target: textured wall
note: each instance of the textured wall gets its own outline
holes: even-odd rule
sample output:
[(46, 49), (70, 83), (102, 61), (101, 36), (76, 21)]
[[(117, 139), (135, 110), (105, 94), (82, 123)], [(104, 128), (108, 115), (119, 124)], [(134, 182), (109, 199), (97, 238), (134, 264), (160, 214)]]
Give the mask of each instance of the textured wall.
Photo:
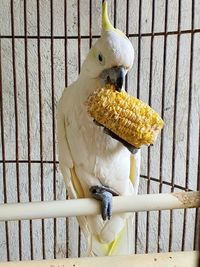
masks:
[[(55, 162), (56, 147), (53, 142), (55, 135), (55, 114), (56, 104), (65, 85), (75, 80), (78, 74), (78, 56), (83, 60), (89, 49), (91, 31), (93, 43), (100, 33), (100, 19), (101, 1), (80, 1), (80, 44), (78, 49), (78, 17), (76, 0), (53, 0), (53, 12), (51, 12), (51, 0), (26, 0), (25, 10), (23, 0), (0, 0), (0, 66), (1, 109), (0, 146), (0, 203), (9, 202), (21, 202), (60, 199), (66, 198), (64, 185)], [(168, 12), (166, 25), (166, 0), (153, 1), (145, 0), (111, 1), (109, 9), (112, 19), (120, 29), (129, 34), (136, 53), (135, 63), (128, 77), (128, 90), (133, 94), (148, 102), (163, 116), (166, 124), (163, 134), (163, 142), (159, 139), (154, 147), (142, 149), (142, 163), (140, 193), (170, 192), (172, 188), (170, 184), (174, 183), (174, 190), (182, 190), (185, 186), (193, 190), (197, 189), (199, 136), (200, 92), (200, 1), (196, 0), (192, 9), (193, 1), (183, 0), (168, 0)], [(84, 242), (81, 236), (81, 251), (78, 251), (79, 235), (75, 218), (65, 219), (55, 219), (0, 223), (0, 260), (37, 259), (58, 257), (75, 256), (84, 251)], [(197, 239), (195, 216), (195, 210), (188, 210), (186, 216), (186, 225), (184, 226), (184, 211), (173, 211), (173, 222), (170, 227), (170, 212), (164, 210), (158, 222), (158, 212), (142, 213), (137, 214), (135, 246), (137, 252), (150, 252), (174, 250), (192, 250)], [(127, 24), (127, 3), (129, 3), (128, 15), (129, 19)], [(159, 178), (165, 182), (160, 187)], [(177, 35), (178, 23), (181, 34)], [(164, 30), (171, 32), (166, 37)], [(90, 15), (89, 8), (92, 3), (92, 11)], [(152, 37), (152, 31), (159, 33)], [(191, 34), (192, 27), (197, 30)], [(14, 15), (12, 20), (11, 13), (12, 9)], [(27, 41), (23, 36), (28, 35)], [(113, 15), (116, 7), (116, 16)], [(15, 39), (11, 38), (14, 33)], [(26, 15), (24, 20), (24, 10)]]

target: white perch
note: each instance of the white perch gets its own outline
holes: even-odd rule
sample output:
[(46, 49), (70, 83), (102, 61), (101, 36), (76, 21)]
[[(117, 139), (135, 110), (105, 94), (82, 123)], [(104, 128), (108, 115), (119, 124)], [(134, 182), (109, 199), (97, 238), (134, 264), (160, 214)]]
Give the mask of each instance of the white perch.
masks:
[[(43, 202), (18, 203), (10, 204), (0, 204), (0, 221), (20, 220), (63, 217), (100, 214), (100, 202), (93, 199), (76, 199), (72, 200), (53, 201)], [(129, 212), (144, 211), (148, 211), (165, 210), (172, 209), (195, 208), (200, 207), (200, 191), (195, 192), (185, 192), (161, 194), (149, 194), (133, 196), (127, 196), (113, 197), (113, 213)]]
[(0, 263), (0, 267), (60, 267), (70, 267), (74, 266), (81, 267), (108, 267), (106, 266), (113, 267), (119, 267), (123, 266), (130, 267), (198, 267), (199, 259), (199, 253), (194, 251), (189, 252), (173, 252), (167, 253), (145, 254), (140, 254), (128, 256), (101, 257), (80, 258), (72, 259), (62, 259), (50, 260), (34, 261), (12, 262), (8, 262)]

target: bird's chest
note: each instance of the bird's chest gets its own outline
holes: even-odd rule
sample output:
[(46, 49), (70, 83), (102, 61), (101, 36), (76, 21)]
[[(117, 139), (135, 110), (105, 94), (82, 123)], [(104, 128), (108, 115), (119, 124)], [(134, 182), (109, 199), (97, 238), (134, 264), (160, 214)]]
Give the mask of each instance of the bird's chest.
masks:
[(120, 152), (125, 149), (120, 143), (112, 138), (108, 135), (104, 133), (104, 129), (94, 123), (92, 118), (88, 116), (87, 111), (84, 105), (79, 105), (81, 106), (73, 107), (73, 111), (67, 117), (67, 122), (66, 124), (69, 143), (70, 148), (75, 158), (80, 162), (78, 163), (86, 164), (86, 161), (90, 163), (91, 162), (94, 164), (98, 162), (103, 158), (103, 159), (108, 161), (112, 160), (113, 161)]
[(95, 152), (96, 154), (100, 155), (101, 151), (111, 151), (115, 149), (119, 146), (118, 142), (111, 138), (111, 137), (104, 133), (104, 131), (103, 127), (96, 125), (93, 120), (88, 114), (86, 109), (83, 105), (83, 107), (79, 106), (80, 107), (74, 107), (74, 111), (70, 114), (69, 115), (67, 121), (67, 133), (69, 132), (71, 133), (70, 140), (72, 137), (75, 141), (76, 139), (76, 144), (77, 148), (79, 147), (83, 149), (89, 153)]
[(77, 107), (69, 114), (66, 124), (66, 128), (67, 137), (69, 145), (75, 165), (81, 168), (98, 178), (103, 185), (113, 188), (114, 184), (117, 192), (126, 192), (128, 187), (129, 182), (129, 169), (130, 165), (129, 160), (130, 154), (126, 148), (119, 142), (115, 140), (108, 135), (104, 133), (103, 127), (97, 126), (93, 121), (87, 114), (87, 111), (83, 108), (81, 109)]

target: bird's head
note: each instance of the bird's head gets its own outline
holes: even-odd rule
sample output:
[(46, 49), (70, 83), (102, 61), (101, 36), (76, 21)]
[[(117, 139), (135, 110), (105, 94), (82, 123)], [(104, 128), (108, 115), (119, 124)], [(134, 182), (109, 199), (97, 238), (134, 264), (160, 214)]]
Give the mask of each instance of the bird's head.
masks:
[(92, 47), (87, 57), (83, 64), (81, 72), (88, 76), (92, 79), (99, 79), (100, 84), (104, 85), (107, 83), (111, 83), (115, 85), (118, 90), (122, 89), (124, 82), (125, 76), (132, 66), (134, 58), (134, 50), (132, 45), (129, 39), (119, 30), (114, 28), (110, 22), (108, 17), (107, 10), (107, 2), (103, 0), (102, 9), (102, 32), (101, 36)]

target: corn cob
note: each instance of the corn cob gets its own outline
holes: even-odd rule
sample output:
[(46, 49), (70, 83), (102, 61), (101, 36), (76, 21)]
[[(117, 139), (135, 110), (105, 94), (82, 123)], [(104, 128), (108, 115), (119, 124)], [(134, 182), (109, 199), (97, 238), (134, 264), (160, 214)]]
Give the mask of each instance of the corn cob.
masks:
[(142, 145), (149, 145), (154, 143), (160, 130), (163, 128), (164, 124), (163, 120), (160, 117), (152, 108), (140, 100), (134, 97), (129, 95), (125, 92), (118, 92), (113, 85), (107, 85), (100, 89), (94, 91), (88, 98), (86, 103), (87, 103), (88, 112), (97, 122), (110, 130), (118, 136), (130, 144), (139, 149)]

